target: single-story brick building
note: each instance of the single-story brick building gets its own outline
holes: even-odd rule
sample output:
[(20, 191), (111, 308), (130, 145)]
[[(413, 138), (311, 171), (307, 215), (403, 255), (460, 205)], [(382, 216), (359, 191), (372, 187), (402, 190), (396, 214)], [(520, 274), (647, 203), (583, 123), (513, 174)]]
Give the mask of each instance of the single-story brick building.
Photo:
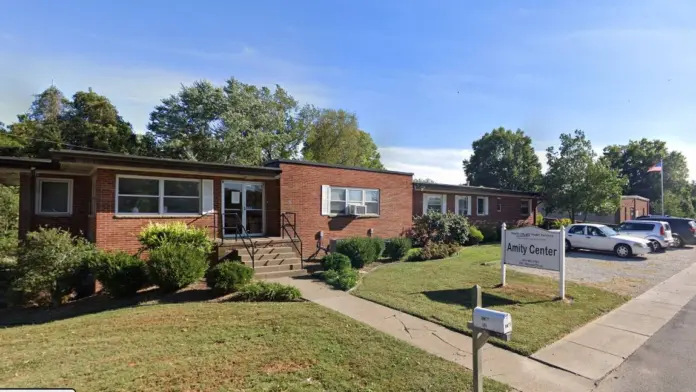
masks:
[[(636, 195), (625, 195), (621, 197), (621, 202), (620, 206), (615, 213), (607, 215), (602, 215), (578, 212), (575, 221), (578, 222), (586, 222), (608, 224), (619, 224), (627, 220), (635, 219), (637, 217), (650, 214), (650, 199)], [(543, 213), (546, 218), (555, 219), (568, 218), (567, 214), (560, 213), (556, 212), (547, 214), (544, 210), (543, 202), (538, 208)]]
[(539, 198), (539, 194), (532, 192), (513, 191), (493, 188), (474, 186), (427, 183), (413, 183), (413, 208), (412, 212), (414, 216), (425, 214), (429, 211), (450, 212), (467, 216), (471, 222), (481, 225), (498, 225), (504, 222), (509, 225), (531, 225), (535, 223), (537, 206)]
[(234, 253), (257, 269), (257, 275), (275, 276), (302, 271), (303, 260), (313, 258), (319, 246), (327, 247), (330, 240), (354, 236), (377, 235), (383, 237), (398, 236), (412, 225), (412, 173), (374, 170), (279, 159), (257, 167), (175, 160), (138, 156), (69, 150), (51, 151), (51, 159), (0, 157), (0, 183), (20, 185), (20, 237), (40, 226), (60, 227), (87, 238), (102, 249), (136, 251), (140, 247), (136, 235), (149, 222), (183, 221), (188, 224), (206, 228), (218, 243), (218, 258)]

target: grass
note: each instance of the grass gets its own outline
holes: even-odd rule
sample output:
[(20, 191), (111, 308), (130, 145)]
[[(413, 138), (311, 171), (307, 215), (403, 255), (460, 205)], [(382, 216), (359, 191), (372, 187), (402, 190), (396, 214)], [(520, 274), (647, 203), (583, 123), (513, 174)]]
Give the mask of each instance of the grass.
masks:
[(384, 266), (365, 276), (353, 294), (366, 299), (436, 322), (456, 330), (470, 334), (467, 324), (471, 319), (471, 287), (477, 284), (483, 288), (483, 306), (512, 314), (513, 332), (511, 342), (505, 342), (493, 339), (492, 343), (524, 355), (529, 355), (592, 320), (627, 301), (628, 297), (591, 287), (566, 281), (566, 293), (569, 301), (556, 300), (558, 293), (558, 280), (522, 273), (508, 269), (506, 287), (500, 287), (500, 244), (466, 247), (455, 257), (437, 261), (398, 263)]
[[(143, 305), (76, 317), (53, 322), (0, 329), (0, 385), (7, 387), (69, 387), (82, 391), (343, 391), (471, 391), (471, 373), (462, 367), (432, 355), (339, 314), (310, 303), (198, 303)], [(486, 379), (486, 391), (507, 391), (507, 386)]]

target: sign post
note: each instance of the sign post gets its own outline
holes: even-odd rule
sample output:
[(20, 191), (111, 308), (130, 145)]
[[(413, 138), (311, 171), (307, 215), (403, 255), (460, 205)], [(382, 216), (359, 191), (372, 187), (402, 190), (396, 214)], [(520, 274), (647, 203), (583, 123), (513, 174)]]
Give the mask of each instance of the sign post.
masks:
[(559, 294), (561, 299), (565, 299), (565, 230), (562, 226), (559, 232), (549, 231), (533, 226), (528, 226), (506, 231), (506, 226), (503, 222), (501, 229), (501, 246), (502, 250), (501, 267), (501, 285), (506, 286), (506, 265), (515, 265), (525, 267), (555, 271), (559, 271)]

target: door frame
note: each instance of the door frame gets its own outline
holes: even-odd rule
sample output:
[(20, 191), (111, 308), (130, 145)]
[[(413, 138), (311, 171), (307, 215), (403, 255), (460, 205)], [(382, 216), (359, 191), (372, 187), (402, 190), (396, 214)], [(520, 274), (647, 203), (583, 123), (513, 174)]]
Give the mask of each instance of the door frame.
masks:
[(221, 196), (222, 224), (222, 234), (223, 238), (230, 238), (236, 236), (232, 234), (226, 234), (224, 229), (225, 227), (225, 183), (241, 184), (241, 213), (242, 223), (247, 230), (246, 199), (246, 184), (256, 185), (260, 185), (262, 190), (262, 204), (261, 208), (262, 214), (262, 233), (249, 233), (249, 237), (256, 237), (265, 236), (266, 230), (266, 200), (265, 183), (258, 181), (225, 180), (221, 180)]

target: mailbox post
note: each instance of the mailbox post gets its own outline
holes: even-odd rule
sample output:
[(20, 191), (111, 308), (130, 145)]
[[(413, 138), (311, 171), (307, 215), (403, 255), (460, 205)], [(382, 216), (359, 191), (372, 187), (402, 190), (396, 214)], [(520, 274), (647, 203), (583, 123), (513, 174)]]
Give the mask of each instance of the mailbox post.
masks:
[(472, 302), (474, 306), (473, 313), (473, 321), (469, 323), (469, 327), (472, 331), (473, 373), (473, 392), (483, 392), (482, 355), (482, 349), (490, 336), (495, 337), (507, 341), (511, 338), (512, 327), (511, 316), (507, 313), (483, 308), (481, 289), (479, 285), (475, 285), (472, 289)]

